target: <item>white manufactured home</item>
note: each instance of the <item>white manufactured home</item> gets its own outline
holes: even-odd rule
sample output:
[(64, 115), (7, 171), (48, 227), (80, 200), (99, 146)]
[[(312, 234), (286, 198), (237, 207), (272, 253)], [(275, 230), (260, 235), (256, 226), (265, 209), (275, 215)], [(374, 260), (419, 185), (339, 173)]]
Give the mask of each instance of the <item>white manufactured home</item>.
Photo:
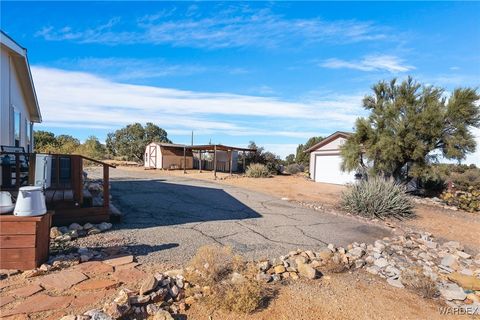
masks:
[(33, 82), (27, 57), (27, 50), (22, 47), (2, 31), (0, 31), (0, 41), (1, 45), (0, 66), (1, 77), (0, 86), (0, 146), (9, 147), (22, 147), (25, 152), (33, 152), (33, 123), (41, 123), (41, 116)]
[(346, 132), (337, 131), (320, 142), (305, 151), (310, 153), (310, 165), (309, 170), (310, 174), (310, 178), (316, 182), (330, 183), (335, 184), (342, 184), (353, 183), (355, 180), (355, 172), (343, 172), (341, 169), (341, 163), (340, 148), (341, 146), (351, 134)]

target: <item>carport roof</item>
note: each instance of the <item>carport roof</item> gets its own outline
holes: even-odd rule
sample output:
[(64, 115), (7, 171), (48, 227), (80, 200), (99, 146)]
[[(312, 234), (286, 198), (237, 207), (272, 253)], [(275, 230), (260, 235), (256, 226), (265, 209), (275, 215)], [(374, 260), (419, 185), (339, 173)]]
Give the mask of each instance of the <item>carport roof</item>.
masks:
[(209, 145), (198, 145), (186, 146), (186, 148), (193, 150), (199, 150), (210, 151), (219, 150), (226, 151), (235, 150), (240, 151), (255, 152), (256, 150), (257, 149), (244, 148), (231, 146), (227, 146), (219, 144), (215, 145)]

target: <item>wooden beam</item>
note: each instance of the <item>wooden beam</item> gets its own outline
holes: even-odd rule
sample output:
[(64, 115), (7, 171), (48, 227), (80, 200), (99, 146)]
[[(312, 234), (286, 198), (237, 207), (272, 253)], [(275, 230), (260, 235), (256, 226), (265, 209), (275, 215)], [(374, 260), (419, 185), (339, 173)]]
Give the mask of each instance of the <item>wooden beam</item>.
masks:
[(109, 208), (110, 201), (109, 196), (110, 198), (109, 185), (109, 169), (108, 165), (103, 165), (103, 207), (105, 208)]
[(218, 146), (214, 145), (214, 160), (213, 158), (214, 164), (213, 163), (214, 167), (214, 177), (216, 180), (217, 174), (216, 176), (217, 172), (217, 157), (216, 159), (217, 153), (217, 147)]

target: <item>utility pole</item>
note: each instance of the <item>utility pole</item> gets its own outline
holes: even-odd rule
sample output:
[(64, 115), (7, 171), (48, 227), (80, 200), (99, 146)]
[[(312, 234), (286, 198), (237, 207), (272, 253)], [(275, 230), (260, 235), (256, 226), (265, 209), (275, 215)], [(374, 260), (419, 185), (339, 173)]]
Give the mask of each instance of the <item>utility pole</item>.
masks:
[(194, 133), (192, 129), (191, 136), (191, 144), (193, 147), (194, 141)]

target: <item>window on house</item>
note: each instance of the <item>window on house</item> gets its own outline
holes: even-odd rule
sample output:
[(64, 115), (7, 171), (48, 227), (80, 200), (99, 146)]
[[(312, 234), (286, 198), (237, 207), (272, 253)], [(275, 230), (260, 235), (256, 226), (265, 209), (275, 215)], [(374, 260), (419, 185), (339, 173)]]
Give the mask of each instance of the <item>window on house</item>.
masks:
[(20, 112), (19, 112), (14, 109), (13, 125), (14, 141), (14, 146), (16, 147), (20, 147), (21, 143), (21, 116)]

